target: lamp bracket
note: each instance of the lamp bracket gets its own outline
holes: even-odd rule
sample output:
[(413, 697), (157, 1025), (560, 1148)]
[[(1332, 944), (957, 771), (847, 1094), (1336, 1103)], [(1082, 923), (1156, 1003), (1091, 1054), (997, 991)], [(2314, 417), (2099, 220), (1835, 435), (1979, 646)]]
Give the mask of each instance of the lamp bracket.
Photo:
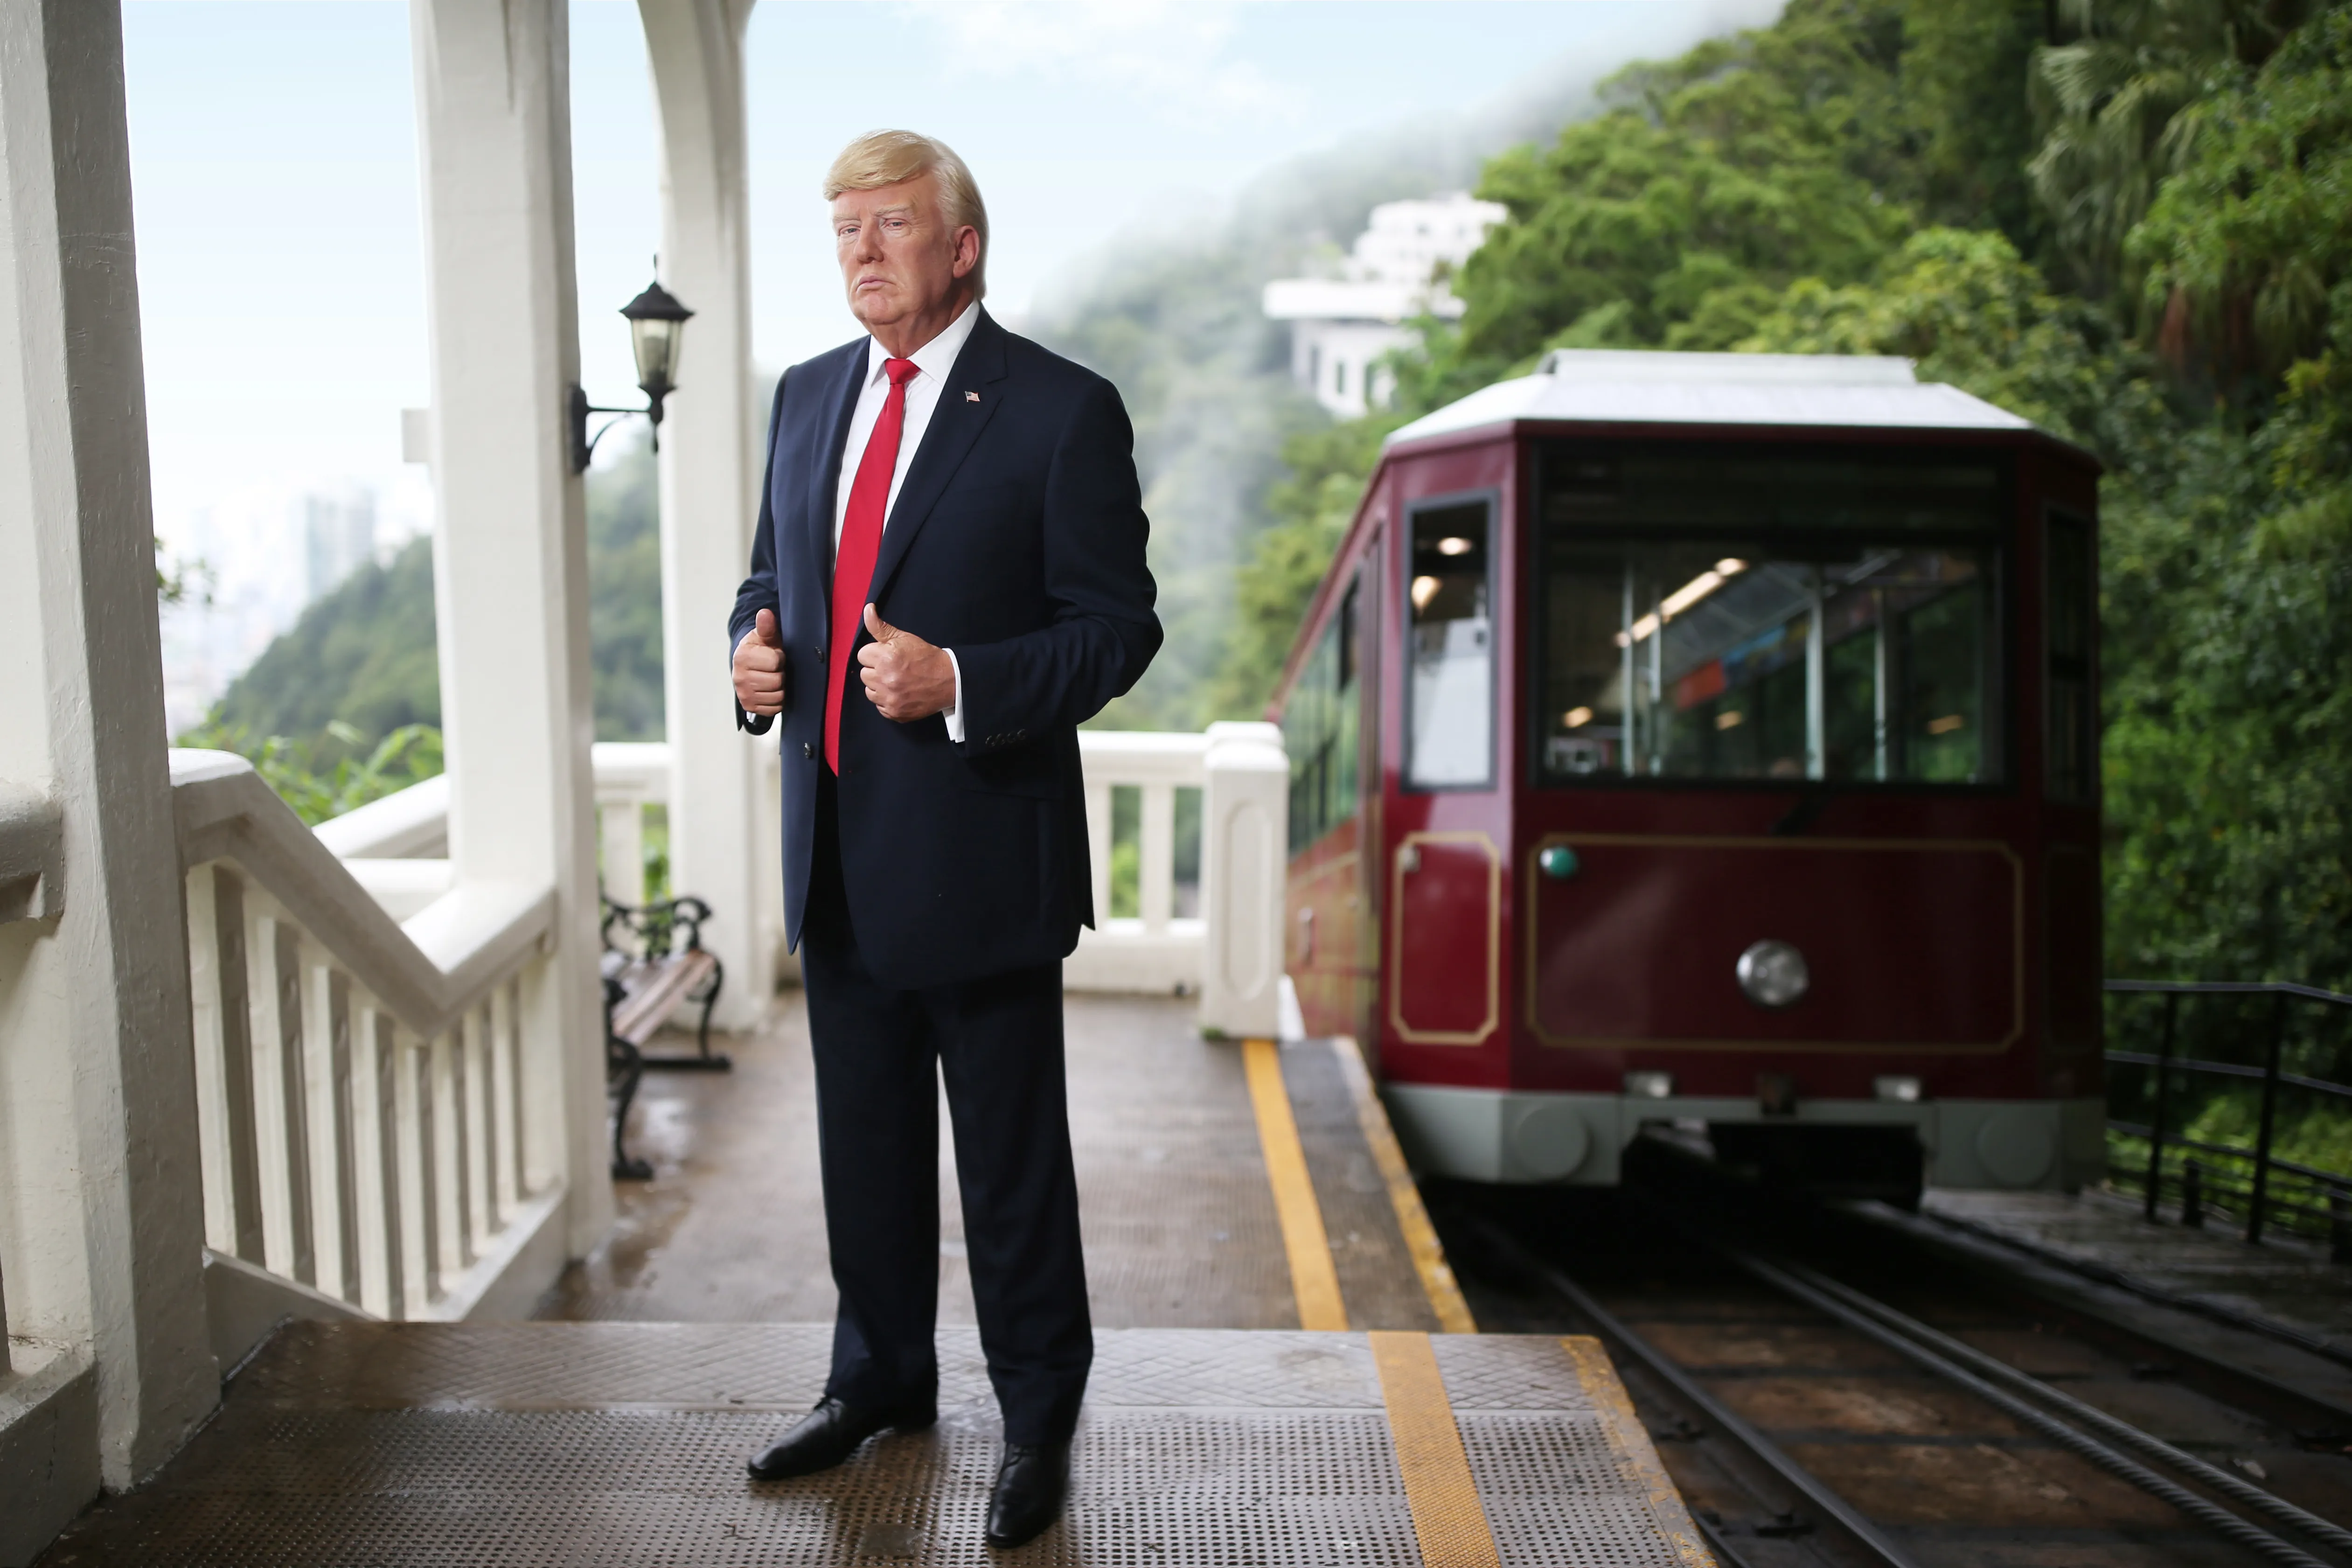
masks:
[[(658, 429), (663, 416), (662, 397), (655, 395), (645, 408), (613, 407), (590, 404), (583, 388), (575, 383), (569, 390), (570, 457), (573, 473), (583, 473), (591, 464), (595, 445), (609, 432), (631, 416), (647, 416), (654, 426), (653, 449), (658, 451)], [(613, 416), (592, 435), (588, 428), (589, 415), (604, 414)]]

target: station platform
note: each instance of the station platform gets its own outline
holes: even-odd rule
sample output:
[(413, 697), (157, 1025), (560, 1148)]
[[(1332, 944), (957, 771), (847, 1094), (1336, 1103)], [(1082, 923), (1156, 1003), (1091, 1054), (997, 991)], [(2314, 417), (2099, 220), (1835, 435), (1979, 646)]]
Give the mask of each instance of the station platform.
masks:
[(730, 1073), (648, 1073), (631, 1137), (655, 1179), (620, 1186), (621, 1221), (609, 1243), (549, 1290), (531, 1323), (287, 1325), (230, 1381), (222, 1415), (149, 1485), (88, 1511), (41, 1560), (43, 1568), (193, 1564), (919, 1564), (1388, 1565), (1704, 1565), (1711, 1561), (1597, 1341), (1477, 1333), (1360, 1058), (1346, 1042), (1204, 1041), (1181, 1002), (1072, 994), (1067, 1005), (1070, 1110), (1097, 1344), (1065, 1521), (1021, 1552), (990, 1552), (980, 1537), (999, 1432), (974, 1329), (944, 1116), (941, 1157), (940, 1425), (875, 1440), (839, 1470), (791, 1483), (752, 1484), (741, 1466), (822, 1392), (834, 1306), (818, 1196), (812, 1070), (803, 1015), (788, 1005), (763, 1031), (726, 1040)]
[[(1097, 1328), (1468, 1330), (1472, 1327), (1358, 1058), (1329, 1041), (1250, 1045), (1201, 1038), (1193, 1005), (1177, 999), (1070, 994), (1066, 1001), (1068, 1099), (1093, 1318)], [(558, 1282), (537, 1315), (572, 1321), (826, 1322), (835, 1310), (819, 1196), (814, 1073), (798, 992), (786, 993), (769, 1027), (723, 1041), (735, 1067), (727, 1074), (648, 1072), (640, 1092), (630, 1147), (655, 1167), (653, 1181), (617, 1186), (619, 1217), (612, 1241)], [(940, 1112), (941, 1323), (975, 1321), (944, 1104)], [(1294, 1261), (1307, 1266), (1306, 1316)]]
[(973, 1330), (941, 1332), (941, 1422), (931, 1432), (877, 1438), (837, 1471), (791, 1482), (748, 1483), (741, 1460), (802, 1407), (825, 1363), (830, 1331), (820, 1325), (604, 1324), (292, 1325), (236, 1379), (221, 1416), (156, 1483), (87, 1514), (41, 1561), (63, 1568), (404, 1564), (619, 1565), (1152, 1564), (1159, 1568), (1536, 1565), (1693, 1568), (1710, 1561), (1597, 1342), (1550, 1337), (1143, 1330), (1104, 1331), (1075, 1455), (1073, 1497), (1064, 1521), (1025, 1549), (991, 1552), (980, 1535), (998, 1447), (995, 1415)]

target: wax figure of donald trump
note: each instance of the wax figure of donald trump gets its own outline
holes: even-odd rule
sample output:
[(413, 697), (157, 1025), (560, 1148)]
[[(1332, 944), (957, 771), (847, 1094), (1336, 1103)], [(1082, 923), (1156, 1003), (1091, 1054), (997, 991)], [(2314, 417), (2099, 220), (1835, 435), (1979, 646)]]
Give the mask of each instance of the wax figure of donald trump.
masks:
[(927, 1427), (936, 1417), (938, 1275), (937, 1080), (946, 1087), (981, 1341), (1003, 1420), (1004, 1447), (985, 1526), (992, 1546), (1020, 1545), (1059, 1516), (1092, 1345), (1066, 1102), (1060, 963), (1094, 917), (1076, 726), (1135, 684), (1161, 643), (1129, 419), (1107, 380), (1002, 328), (982, 308), (988, 220), (971, 171), (938, 140), (886, 130), (845, 148), (824, 182), (849, 306), (869, 334), (788, 370), (776, 392), (758, 531), (730, 626), (739, 723), (780, 741), (787, 930), (801, 952), (816, 1075), (824, 1197), (838, 1306), (829, 1380), (815, 1408), (749, 1463), (755, 1478), (807, 1475), (838, 1464), (877, 1432)]

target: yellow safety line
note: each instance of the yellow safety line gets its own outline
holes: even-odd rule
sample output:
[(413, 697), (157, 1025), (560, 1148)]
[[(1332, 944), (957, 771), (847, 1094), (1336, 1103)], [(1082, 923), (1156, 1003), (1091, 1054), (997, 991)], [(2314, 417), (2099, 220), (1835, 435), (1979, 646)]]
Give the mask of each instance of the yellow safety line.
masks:
[(1477, 1328), (1454, 1277), (1354, 1039), (1341, 1036), (1334, 1047), (1356, 1107), (1360, 1125), (1374, 1162), (1383, 1177), (1401, 1232), (1443, 1332), (1475, 1333)]
[(1599, 1418), (1613, 1451), (1645, 1492), (1656, 1526), (1674, 1549), (1685, 1568), (1717, 1568), (1716, 1560), (1702, 1541), (1679, 1492), (1663, 1465), (1600, 1341), (1588, 1336), (1570, 1336), (1560, 1339), (1588, 1400)]
[(1244, 1062), (1266, 1168), (1289, 1262), (1301, 1327), (1312, 1331), (1345, 1331), (1347, 1318), (1321, 1214), (1312, 1187), (1274, 1040), (1254, 1038), (1244, 1041)]
[(1417, 1331), (1373, 1331), (1367, 1335), (1381, 1381), (1390, 1429), (1424, 1568), (1500, 1568), (1498, 1551), (1480, 1500), (1429, 1336)]

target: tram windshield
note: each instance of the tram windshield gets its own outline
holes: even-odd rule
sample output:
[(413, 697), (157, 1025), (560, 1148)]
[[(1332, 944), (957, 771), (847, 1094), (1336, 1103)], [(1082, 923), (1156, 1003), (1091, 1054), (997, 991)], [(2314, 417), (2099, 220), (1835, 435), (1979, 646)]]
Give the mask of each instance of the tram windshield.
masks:
[(2000, 777), (1995, 530), (2003, 486), (1990, 463), (1931, 467), (1896, 454), (1833, 460), (1737, 454), (1716, 458), (1657, 449), (1552, 454), (1544, 500), (1538, 766), (1548, 784), (1632, 777), (1679, 780), (1816, 780), (1845, 784), (1985, 784)]

